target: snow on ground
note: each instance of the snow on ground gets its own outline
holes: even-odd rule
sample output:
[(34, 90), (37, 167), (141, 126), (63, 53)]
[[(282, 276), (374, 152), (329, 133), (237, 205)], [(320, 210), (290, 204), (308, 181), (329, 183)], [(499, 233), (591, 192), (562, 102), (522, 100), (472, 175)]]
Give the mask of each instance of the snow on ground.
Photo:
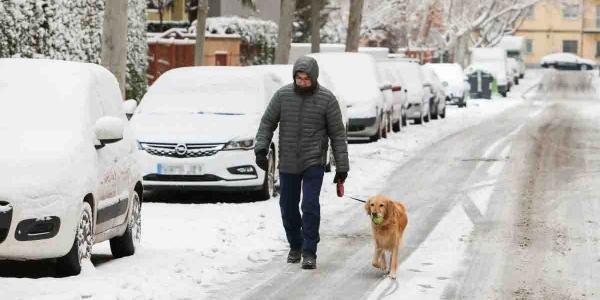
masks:
[[(167, 203), (148, 202), (143, 205), (143, 229), (142, 246), (134, 256), (120, 259), (112, 259), (107, 241), (94, 247), (93, 265), (86, 265), (81, 275), (67, 278), (54, 278), (44, 274), (27, 278), (15, 278), (20, 275), (0, 277), (0, 299), (7, 299), (170, 299), (201, 299), (204, 292), (222, 283), (235, 280), (252, 268), (258, 267), (277, 255), (285, 254), (288, 250), (280, 218), (278, 198), (267, 201), (250, 203), (174, 203), (177, 199)], [(346, 185), (346, 194), (363, 197), (375, 194), (384, 186), (386, 179), (393, 170), (428, 146), (443, 138), (494, 116), (522, 101), (521, 94), (535, 83), (541, 74), (537, 71), (528, 73), (526, 77), (507, 98), (495, 98), (491, 100), (470, 100), (466, 109), (448, 105), (446, 119), (433, 120), (423, 125), (412, 125), (402, 128), (402, 132), (376, 143), (359, 143), (350, 145), (349, 149), (351, 168)], [(345, 220), (332, 218), (340, 212), (361, 209), (362, 206), (351, 200), (337, 198), (332, 182), (334, 173), (328, 173), (325, 177), (321, 199), (322, 215), (321, 230), (340, 227)]]

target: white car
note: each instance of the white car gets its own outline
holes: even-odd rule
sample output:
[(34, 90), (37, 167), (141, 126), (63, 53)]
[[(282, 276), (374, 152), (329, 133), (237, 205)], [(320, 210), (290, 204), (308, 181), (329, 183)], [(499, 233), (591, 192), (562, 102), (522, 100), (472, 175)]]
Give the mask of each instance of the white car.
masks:
[(392, 97), (390, 120), (389, 122), (394, 132), (399, 132), (402, 126), (407, 126), (406, 111), (408, 102), (407, 99), (408, 98), (405, 86), (406, 86), (402, 78), (399, 73), (401, 70), (395, 67), (395, 63), (393, 59), (384, 59), (377, 62), (378, 71), (383, 81), (390, 84)]
[(435, 72), (430, 66), (431, 64), (422, 65), (422, 69), (426, 85), (429, 86), (432, 96), (430, 99), (430, 108), (431, 110), (430, 115), (432, 119), (438, 119), (438, 117), (445, 118), (446, 114), (446, 96), (444, 87), (441, 81)]
[(456, 104), (459, 107), (466, 107), (469, 96), (469, 85), (466, 81), (464, 72), (461, 66), (455, 63), (439, 63), (427, 65), (433, 70), (441, 81), (445, 90), (446, 100), (452, 104)]
[[(362, 53), (318, 53), (309, 55), (317, 60), (320, 69), (327, 73), (330, 76), (333, 86), (332, 92), (344, 102), (348, 108), (348, 137), (353, 138), (368, 138), (372, 141), (376, 141), (381, 138), (387, 136), (386, 112), (386, 104), (384, 95), (380, 86), (374, 58), (371, 55)], [(349, 65), (353, 68), (348, 69)]]
[(514, 58), (509, 57), (507, 60), (509, 68), (510, 68), (513, 79), (514, 84), (517, 85), (519, 84), (520, 74), (520, 67), (518, 61)]
[(255, 164), (254, 138), (259, 126), (262, 114), (275, 91), (280, 87), (281, 83), (274, 74), (256, 69), (244, 67), (188, 67), (173, 69), (163, 74), (152, 86), (142, 100), (131, 120), (139, 146), (139, 160), (142, 170), (145, 188), (149, 190), (177, 188), (211, 191), (252, 191), (258, 199), (268, 199), (273, 195), (278, 173), (276, 169), (278, 156), (277, 139), (273, 142), (271, 151), (268, 155), (269, 163), (268, 173), (264, 171)]
[[(271, 72), (277, 76), (281, 82), (281, 86), (293, 83), (293, 65), (289, 64), (277, 64), (273, 65), (256, 65), (248, 67), (250, 68), (255, 68)], [(328, 89), (335, 94), (335, 90), (333, 87), (333, 83), (330, 76), (323, 70), (319, 70), (318, 83)], [(348, 117), (347, 106), (342, 97), (336, 94), (336, 98), (339, 104), (342, 116), (342, 121), (345, 127), (348, 128)], [(327, 161), (325, 168), (325, 172), (330, 172), (335, 166), (335, 161), (330, 145), (328, 148)]]
[(415, 124), (421, 124), (424, 122), (429, 122), (431, 109), (430, 106), (430, 100), (432, 96), (431, 91), (426, 84), (421, 65), (416, 61), (409, 59), (405, 59), (395, 58), (396, 67), (406, 85), (406, 92), (408, 97), (407, 102), (408, 102), (406, 112), (407, 119), (414, 120)]
[(133, 255), (140, 241), (141, 227), (142, 178), (135, 162), (136, 145), (126, 117), (117, 80), (109, 71), (99, 65), (71, 62), (34, 59), (0, 59), (0, 136), (5, 146), (0, 155), (0, 163), (3, 168), (0, 193), (0, 259), (19, 260), (33, 260), (56, 258), (58, 274), (73, 275), (80, 273), (82, 260), (90, 257), (93, 244), (108, 240), (114, 257)]

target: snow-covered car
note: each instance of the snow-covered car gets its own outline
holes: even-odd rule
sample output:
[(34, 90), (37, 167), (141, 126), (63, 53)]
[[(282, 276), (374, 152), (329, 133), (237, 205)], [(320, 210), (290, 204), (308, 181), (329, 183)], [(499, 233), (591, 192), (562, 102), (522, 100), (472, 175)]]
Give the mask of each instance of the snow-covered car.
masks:
[(446, 100), (452, 104), (456, 104), (459, 107), (465, 107), (466, 105), (469, 94), (468, 92), (469, 86), (465, 79), (465, 75), (461, 65), (454, 63), (441, 63), (437, 64), (429, 64), (429, 66), (437, 75), (439, 79), (440, 79), (445, 90)]
[(430, 120), (430, 100), (432, 96), (430, 90), (426, 85), (421, 65), (418, 62), (411, 59), (405, 59), (397, 58), (393, 60), (406, 86), (407, 102), (406, 115), (408, 119), (414, 120), (415, 124), (421, 124)]
[(0, 59), (0, 136), (5, 146), (0, 155), (0, 162), (3, 167), (0, 192), (0, 259), (19, 260), (33, 260), (57, 258), (57, 272), (63, 275), (74, 275), (80, 273), (82, 261), (90, 257), (93, 244), (109, 240), (113, 256), (122, 257), (134, 254), (139, 243), (141, 232), (142, 177), (135, 162), (136, 145), (126, 117), (117, 80), (109, 71), (99, 65), (82, 63), (36, 59)]
[(407, 98), (407, 94), (404, 82), (399, 73), (400, 69), (395, 67), (395, 63), (393, 59), (384, 59), (377, 62), (378, 71), (382, 79), (391, 85), (392, 97), (391, 118), (390, 122), (392, 125), (392, 130), (395, 132), (399, 132), (402, 126), (406, 126), (406, 107), (408, 103)]
[[(276, 75), (281, 82), (282, 86), (293, 83), (293, 65), (289, 64), (277, 64), (273, 65), (256, 65), (248, 67), (250, 68), (256, 68), (270, 72)], [(335, 94), (335, 90), (329, 74), (323, 70), (319, 71), (318, 83)], [(348, 125), (348, 118), (347, 107), (342, 97), (336, 95), (336, 98), (339, 104), (342, 116), (342, 121), (346, 129)], [(335, 161), (331, 146), (328, 147), (327, 161), (325, 168), (325, 172), (330, 172), (335, 166)]]
[(556, 53), (544, 56), (541, 60), (540, 63), (543, 68), (552, 68), (560, 70), (591, 70), (596, 67), (596, 63), (592, 60), (584, 59), (574, 54), (570, 53)]
[(162, 75), (150, 88), (142, 100), (131, 120), (138, 143), (138, 158), (141, 165), (145, 189), (151, 190), (177, 188), (205, 191), (251, 191), (257, 199), (268, 199), (274, 194), (274, 187), (278, 174), (276, 170), (278, 153), (276, 136), (268, 156), (269, 166), (267, 173), (255, 165), (254, 140), (263, 111), (275, 92), (282, 84), (273, 73), (245, 67), (184, 67), (170, 70)]
[(430, 89), (432, 96), (430, 99), (430, 115), (432, 119), (437, 119), (438, 117), (445, 118), (446, 114), (446, 96), (444, 87), (441, 81), (433, 69), (428, 65), (422, 66), (425, 83)]
[(508, 67), (506, 50), (499, 48), (473, 48), (471, 55), (471, 64), (482, 66), (492, 71), (497, 84), (498, 92), (504, 97), (506, 97), (513, 79), (510, 75), (511, 72)]
[(368, 138), (372, 141), (375, 141), (382, 137), (387, 136), (385, 114), (387, 113), (385, 109), (385, 99), (382, 91), (383, 87), (380, 86), (374, 58), (371, 55), (362, 53), (318, 53), (309, 55), (317, 60), (320, 69), (327, 73), (330, 77), (333, 84), (333, 91), (336, 96), (342, 99), (348, 108), (348, 136), (352, 138)]

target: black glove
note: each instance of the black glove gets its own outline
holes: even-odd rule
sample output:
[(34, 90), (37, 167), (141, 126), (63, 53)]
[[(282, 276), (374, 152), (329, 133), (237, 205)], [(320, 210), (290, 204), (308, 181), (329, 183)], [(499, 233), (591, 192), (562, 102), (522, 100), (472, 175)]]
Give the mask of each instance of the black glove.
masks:
[(338, 183), (336, 182), (341, 181), (341, 183), (344, 183), (348, 175), (348, 172), (336, 172), (333, 182), (334, 183)]
[(267, 171), (268, 167), (268, 164), (267, 153), (265, 150), (261, 150), (255, 153), (256, 158), (255, 162), (256, 161), (257, 166), (261, 168), (262, 170)]

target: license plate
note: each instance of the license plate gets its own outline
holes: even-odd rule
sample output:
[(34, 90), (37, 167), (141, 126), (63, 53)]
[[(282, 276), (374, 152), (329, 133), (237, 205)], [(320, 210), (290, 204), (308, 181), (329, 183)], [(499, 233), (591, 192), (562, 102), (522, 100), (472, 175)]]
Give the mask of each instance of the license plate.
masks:
[(161, 175), (202, 175), (202, 169), (201, 165), (197, 165), (177, 164), (173, 165), (167, 164), (157, 164), (157, 173)]

